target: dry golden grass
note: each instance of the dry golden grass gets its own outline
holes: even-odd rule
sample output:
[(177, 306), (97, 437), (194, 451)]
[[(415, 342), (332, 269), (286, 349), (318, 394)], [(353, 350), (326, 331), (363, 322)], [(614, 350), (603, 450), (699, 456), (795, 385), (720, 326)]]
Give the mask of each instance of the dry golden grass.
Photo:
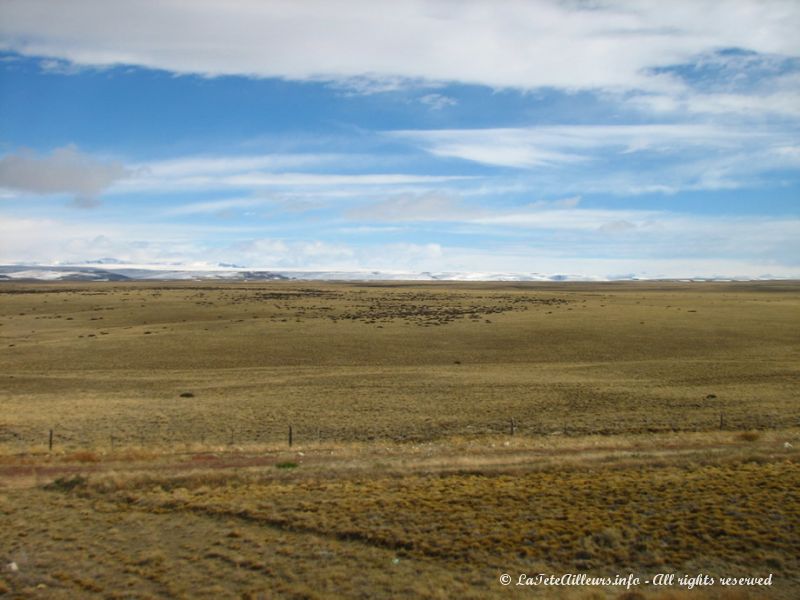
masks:
[(385, 285), (268, 283), (264, 284), (3, 284), (0, 288), (0, 400), (6, 409), (0, 419), (0, 450), (14, 453), (46, 450), (49, 430), (54, 429), (56, 447), (109, 449), (127, 446), (234, 445), (281, 442), (292, 423), (296, 441), (415, 440), (504, 433), (514, 417), (521, 435), (719, 430), (759, 430), (797, 425), (799, 419), (797, 378), (799, 293), (793, 283), (528, 285), (522, 284)]
[[(0, 593), (13, 597), (492, 598), (527, 596), (563, 598), (797, 598), (800, 508), (795, 448), (800, 448), (799, 338), (800, 288), (796, 283), (724, 284), (309, 284), (293, 283), (191, 284), (1, 284), (0, 294)], [(768, 589), (634, 589), (519, 589), (498, 584), (499, 574), (582, 572), (606, 575), (631, 572), (752, 576), (773, 573), (776, 582)], [(295, 447), (287, 449), (286, 436), (291, 423)]]
[[(525, 440), (442, 440), (434, 444), (347, 444), (340, 447), (263, 452), (205, 453), (193, 466), (184, 454), (83, 464), (52, 461), (55, 470), (28, 489), (8, 489), (0, 498), (0, 526), (7, 534), (0, 544), (2, 558), (19, 562), (20, 571), (4, 580), (11, 591), (24, 597), (125, 597), (126, 589), (138, 597), (242, 597), (342, 598), (421, 597), (499, 598), (524, 593), (557, 598), (623, 598), (623, 591), (614, 588), (525, 590), (510, 591), (498, 584), (499, 574), (584, 572), (601, 576), (633, 572), (643, 578), (658, 573), (764, 576), (772, 572), (775, 584), (767, 589), (694, 589), (691, 598), (794, 598), (800, 548), (800, 474), (794, 449), (784, 449), (780, 441), (799, 432), (769, 432), (756, 442), (741, 440), (739, 434), (677, 434)], [(646, 598), (688, 598), (684, 589), (640, 586), (633, 591)], [(0, 478), (7, 483), (14, 478), (7, 465)]]
[(400, 556), (441, 558), (503, 569), (522, 560), (584, 571), (613, 568), (640, 571), (667, 567), (671, 569), (712, 556), (718, 563), (754, 571), (794, 572), (800, 551), (800, 512), (800, 469), (793, 460), (707, 464), (596, 465), (506, 473), (487, 471), (382, 476), (375, 470), (355, 476), (278, 478), (268, 474), (248, 480), (206, 477), (155, 480), (103, 481), (89, 490), (93, 493), (149, 511), (193, 511), (205, 514), (230, 516), (292, 531), (311, 532), (339, 539), (352, 539), (396, 551)]

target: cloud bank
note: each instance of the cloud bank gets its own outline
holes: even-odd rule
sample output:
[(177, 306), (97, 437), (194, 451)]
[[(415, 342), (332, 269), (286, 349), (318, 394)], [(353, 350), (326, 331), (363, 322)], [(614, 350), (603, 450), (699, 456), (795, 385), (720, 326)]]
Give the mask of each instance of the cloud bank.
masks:
[[(513, 273), (575, 273), (603, 278), (630, 272), (655, 277), (730, 276), (763, 276), (798, 277), (800, 266), (798, 259), (799, 219), (709, 217), (700, 219), (678, 213), (659, 212), (561, 209), (529, 210), (492, 219), (470, 219), (473, 227), (514, 229), (518, 235), (489, 238), (477, 244), (464, 245), (456, 241), (395, 241), (391, 239), (303, 239), (255, 230), (235, 232), (220, 228), (219, 233), (235, 235), (226, 241), (198, 239), (196, 227), (143, 224), (97, 224), (74, 220), (36, 219), (0, 219), (0, 238), (9, 243), (0, 262), (78, 263), (102, 256), (111, 256), (129, 263), (170, 265), (186, 267), (233, 263), (251, 268), (299, 268), (323, 270), (396, 270), (405, 272), (438, 271)], [(548, 243), (554, 235), (559, 244)]]
[(57, 2), (45, 0), (5, 0), (0, 7), (0, 48), (26, 55), (61, 59), (77, 65), (104, 66), (124, 64), (202, 75), (236, 75), (304, 80), (354, 81), (357, 86), (373, 81), (396, 86), (397, 79), (460, 82), (496, 87), (581, 89), (646, 90), (657, 94), (681, 90), (681, 79), (661, 68), (684, 63), (722, 48), (738, 48), (766, 55), (799, 56), (800, 4), (792, 0), (746, 1), (690, 0), (667, 2), (620, 0), (612, 2), (575, 2), (536, 0), (514, 2), (431, 0), (412, 0), (391, 3), (357, 0), (344, 2), (276, 0), (243, 0), (226, 4), (211, 0), (132, 0), (122, 3), (88, 0)]

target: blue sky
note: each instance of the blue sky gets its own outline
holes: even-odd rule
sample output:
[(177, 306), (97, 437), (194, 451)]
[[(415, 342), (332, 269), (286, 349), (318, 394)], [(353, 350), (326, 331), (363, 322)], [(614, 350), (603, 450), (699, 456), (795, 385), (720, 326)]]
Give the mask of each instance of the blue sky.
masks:
[(759, 276), (800, 277), (800, 7), (796, 2), (493, 2), (411, 1), (399, 3), (349, 2), (131, 2), (0, 0), (0, 262), (72, 263), (110, 257), (133, 263), (213, 268), (220, 263), (284, 269), (575, 273), (599, 278), (633, 274), (646, 277)]

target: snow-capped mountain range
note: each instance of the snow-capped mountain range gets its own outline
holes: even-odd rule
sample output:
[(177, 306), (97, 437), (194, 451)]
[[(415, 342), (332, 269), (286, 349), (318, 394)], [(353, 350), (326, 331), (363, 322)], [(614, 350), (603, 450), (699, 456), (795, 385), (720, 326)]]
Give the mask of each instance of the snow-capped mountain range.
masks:
[[(180, 265), (137, 265), (110, 258), (78, 264), (42, 265), (38, 264), (18, 265), (0, 265), (0, 282), (5, 281), (170, 281), (174, 280), (205, 281), (218, 280), (235, 281), (298, 280), (327, 281), (580, 281), (619, 281), (676, 279), (656, 275), (640, 274), (613, 275), (602, 277), (580, 274), (551, 273), (441, 272), (411, 272), (360, 270), (346, 270), (338, 271), (290, 269), (249, 269), (238, 265), (226, 264), (199, 267)], [(744, 280), (742, 281), (785, 279), (766, 274), (752, 277), (734, 277), (722, 276), (685, 278), (686, 280), (707, 281)]]

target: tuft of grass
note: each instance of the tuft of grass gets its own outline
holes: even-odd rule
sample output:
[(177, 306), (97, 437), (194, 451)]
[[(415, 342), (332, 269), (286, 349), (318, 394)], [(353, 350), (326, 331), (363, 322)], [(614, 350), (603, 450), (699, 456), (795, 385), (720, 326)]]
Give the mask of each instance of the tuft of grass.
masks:
[(278, 463), (274, 466), (279, 469), (293, 469), (299, 467), (298, 463), (287, 461), (285, 462)]
[(761, 438), (761, 433), (754, 431), (747, 431), (739, 434), (738, 437), (741, 440), (745, 441), (752, 442), (756, 441)]
[(640, 592), (636, 591), (626, 591), (617, 597), (617, 600), (646, 600), (646, 596)]
[(65, 462), (74, 462), (93, 463), (100, 462), (101, 456), (95, 452), (84, 450), (74, 452), (64, 455), (63, 460)]
[(167, 559), (167, 557), (161, 549), (148, 549), (139, 554), (134, 563), (139, 566), (157, 566), (163, 564)]
[(45, 489), (55, 491), (62, 491), (66, 492), (71, 491), (77, 488), (82, 488), (87, 486), (88, 478), (78, 475), (70, 477), (61, 477), (44, 486)]

